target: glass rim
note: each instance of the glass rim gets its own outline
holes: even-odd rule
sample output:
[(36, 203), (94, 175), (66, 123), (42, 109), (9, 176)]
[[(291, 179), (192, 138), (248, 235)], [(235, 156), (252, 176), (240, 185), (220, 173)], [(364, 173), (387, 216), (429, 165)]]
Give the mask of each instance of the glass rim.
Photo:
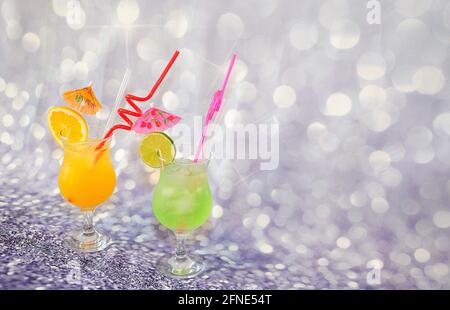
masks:
[(63, 144), (63, 146), (69, 145), (72, 146), (87, 145), (91, 145), (104, 143), (108, 143), (111, 141), (112, 137), (111, 135), (110, 137), (106, 138), (87, 138), (86, 140), (82, 141), (71, 141), (62, 137), (61, 136), (61, 140)]
[[(210, 162), (210, 158), (206, 158), (198, 159), (195, 163), (194, 160), (186, 157), (179, 157), (181, 158), (176, 158), (169, 164), (173, 164), (183, 166), (191, 166), (196, 165), (207, 164)], [(180, 160), (186, 160), (186, 162), (180, 162)]]

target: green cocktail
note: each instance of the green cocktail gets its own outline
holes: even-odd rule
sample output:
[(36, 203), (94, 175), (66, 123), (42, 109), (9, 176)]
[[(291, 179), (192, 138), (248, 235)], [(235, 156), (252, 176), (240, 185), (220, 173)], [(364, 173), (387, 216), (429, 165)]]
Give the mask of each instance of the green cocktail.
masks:
[(211, 212), (212, 206), (212, 197), (208, 182), (207, 169), (208, 162), (204, 161), (195, 163), (189, 160), (177, 160), (166, 167), (161, 171), (160, 180), (153, 194), (153, 208), (154, 214), (160, 223), (169, 229), (177, 233), (188, 233), (194, 230), (203, 224), (208, 218)]
[(175, 233), (177, 243), (175, 255), (162, 257), (157, 264), (157, 269), (168, 276), (177, 277), (193, 277), (204, 270), (205, 265), (199, 257), (188, 255), (185, 246), (185, 241), (188, 234), (206, 222), (211, 212), (212, 206), (212, 197), (208, 182), (207, 172), (209, 160), (200, 160), (196, 162), (187, 159), (175, 160), (175, 147), (170, 137), (161, 132), (152, 132), (141, 141), (140, 150), (140, 156), (146, 164), (154, 168), (160, 168), (160, 179), (154, 191), (152, 203), (154, 214), (160, 223)]
[(185, 246), (185, 241), (189, 233), (197, 228), (207, 221), (212, 209), (212, 197), (208, 182), (208, 177), (207, 173), (208, 165), (208, 160), (199, 161), (194, 163), (190, 160), (177, 160), (167, 165), (162, 167), (159, 182), (154, 191), (152, 203), (154, 214), (160, 223), (174, 232), (177, 242), (175, 255), (161, 258), (157, 266), (160, 271), (167, 275), (174, 277), (191, 277), (196, 275), (203, 271), (205, 266), (200, 257), (188, 255)]

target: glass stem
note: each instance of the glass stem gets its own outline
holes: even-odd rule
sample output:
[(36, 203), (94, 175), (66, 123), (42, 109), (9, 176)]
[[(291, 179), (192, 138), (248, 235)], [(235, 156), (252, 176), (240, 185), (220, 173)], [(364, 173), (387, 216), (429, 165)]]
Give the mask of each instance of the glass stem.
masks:
[(185, 233), (175, 232), (176, 242), (176, 247), (175, 256), (176, 260), (181, 261), (186, 259), (187, 255), (186, 247), (185, 246), (185, 242), (188, 235), (188, 234)]
[(94, 212), (92, 211), (84, 211), (83, 214), (83, 235), (86, 236), (92, 236), (95, 232), (95, 230), (93, 220)]

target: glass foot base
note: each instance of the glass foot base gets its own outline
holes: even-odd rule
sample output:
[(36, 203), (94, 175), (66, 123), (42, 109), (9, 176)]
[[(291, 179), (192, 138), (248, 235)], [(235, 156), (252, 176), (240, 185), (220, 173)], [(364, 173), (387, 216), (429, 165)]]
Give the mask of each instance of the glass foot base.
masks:
[(199, 256), (191, 256), (186, 256), (182, 259), (168, 256), (162, 257), (157, 263), (157, 269), (162, 273), (167, 276), (174, 278), (189, 278), (194, 277), (198, 275), (204, 271), (206, 264)]
[(67, 247), (75, 251), (80, 252), (95, 252), (103, 250), (111, 244), (111, 238), (107, 235), (101, 233), (96, 230), (89, 234), (87, 234), (81, 230), (74, 230), (69, 232), (66, 236), (64, 240)]

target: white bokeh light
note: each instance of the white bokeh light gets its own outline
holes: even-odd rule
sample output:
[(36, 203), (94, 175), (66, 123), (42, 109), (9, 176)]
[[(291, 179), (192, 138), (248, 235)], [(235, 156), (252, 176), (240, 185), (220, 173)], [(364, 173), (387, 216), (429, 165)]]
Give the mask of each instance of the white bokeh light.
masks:
[(241, 19), (237, 14), (231, 13), (226, 13), (221, 15), (217, 22), (217, 30), (220, 37), (224, 40), (235, 40), (239, 39), (242, 35), (244, 31), (244, 24)]
[(15, 20), (19, 19), (19, 11), (16, 5), (17, 2), (13, 0), (4, 0), (1, 4), (1, 14), (3, 17), (5, 21)]
[(140, 13), (140, 9), (138, 3), (134, 0), (121, 0), (118, 5), (117, 8), (117, 14), (119, 22), (123, 24), (128, 25), (134, 23), (138, 18)]
[(450, 226), (450, 211), (444, 210), (440, 210), (436, 212), (433, 217), (433, 221), (436, 226), (440, 228), (449, 228)]
[(372, 152), (369, 156), (369, 162), (371, 166), (375, 173), (380, 173), (380, 172), (385, 170), (390, 166), (391, 160), (391, 159), (388, 153), (387, 153), (383, 151), (380, 150)]
[(423, 248), (418, 248), (414, 253), (414, 257), (417, 261), (421, 263), (425, 263), (430, 260), (430, 256), (431, 258), (429, 251)]
[(215, 218), (221, 218), (223, 215), (223, 209), (222, 207), (218, 205), (214, 205), (212, 211), (212, 217)]
[(372, 52), (367, 52), (359, 57), (357, 64), (357, 72), (360, 77), (367, 80), (375, 80), (379, 79), (385, 75), (386, 69), (386, 62), (382, 55), (378, 53)]
[(56, 15), (63, 17), (65, 17), (67, 12), (68, 7), (67, 4), (67, 0), (52, 0), (52, 8)]
[(450, 136), (450, 112), (446, 112), (438, 115), (434, 118), (433, 123), (433, 127), (436, 133), (443, 136)]
[(254, 207), (258, 207), (260, 206), (262, 201), (261, 196), (257, 193), (250, 193), (247, 197), (247, 202), (250, 206)]
[(414, 73), (413, 77), (413, 81), (414, 89), (420, 93), (428, 95), (433, 95), (439, 93), (443, 88), (445, 84), (445, 77), (442, 71), (438, 68), (431, 66), (425, 66), (420, 68)]
[(414, 162), (418, 163), (419, 164), (426, 164), (430, 162), (434, 159), (435, 155), (434, 149), (431, 147), (425, 147), (427, 148), (423, 148), (415, 150), (412, 153), (413, 158)]
[(32, 127), (32, 133), (34, 137), (38, 140), (42, 140), (45, 136), (46, 135), (46, 131), (44, 127), (37, 123), (34, 123)]
[(14, 83), (8, 83), (5, 85), (5, 89), (4, 92), (7, 98), (13, 98), (17, 96), (19, 90), (17, 85)]
[(291, 87), (286, 85), (282, 85), (278, 87), (274, 90), (273, 97), (274, 104), (281, 108), (287, 108), (293, 105), (296, 101), (296, 94), (295, 90)]
[(319, 122), (314, 122), (309, 125), (307, 129), (307, 135), (310, 140), (317, 140), (324, 135), (328, 133), (327, 127), (323, 124)]
[(370, 110), (362, 116), (362, 120), (367, 127), (372, 131), (377, 132), (381, 132), (385, 130), (392, 124), (392, 120), (390, 114), (387, 112), (383, 110)]
[(176, 11), (171, 13), (170, 14), (168, 20), (165, 25), (165, 30), (171, 35), (176, 38), (182, 38), (186, 33), (188, 29), (188, 21), (185, 15), (180, 11)]
[(85, 52), (82, 59), (84, 63), (88, 66), (90, 70), (93, 70), (98, 66), (99, 62), (99, 58), (98, 54), (92, 51), (89, 51)]
[(360, 30), (357, 24), (349, 20), (340, 20), (333, 23), (330, 29), (330, 42), (332, 46), (338, 49), (348, 49), (352, 48), (359, 42), (360, 34)]
[(35, 52), (39, 49), (40, 45), (40, 39), (38, 35), (34, 33), (30, 32), (28, 32), (24, 34), (22, 38), (22, 46), (24, 50), (30, 53), (34, 53)]
[(10, 114), (5, 114), (2, 119), (3, 126), (7, 127), (11, 127), (14, 123), (14, 117)]
[(349, 96), (343, 93), (333, 93), (327, 98), (326, 105), (326, 113), (327, 115), (336, 116), (343, 116), (347, 114), (351, 111), (352, 105), (352, 101)]
[(273, 248), (270, 244), (266, 243), (262, 243), (259, 245), (259, 249), (262, 253), (267, 254), (271, 254), (273, 252)]
[(267, 226), (270, 222), (270, 217), (267, 215), (265, 214), (261, 214), (256, 218), (256, 222), (259, 227), (263, 229), (267, 227)]
[(179, 99), (177, 95), (173, 92), (172, 91), (168, 91), (163, 94), (162, 99), (164, 107), (170, 111), (176, 110), (179, 105)]
[(147, 37), (140, 40), (139, 41), (136, 47), (137, 53), (140, 58), (146, 61), (153, 61), (158, 58), (158, 57), (160, 53), (160, 49), (158, 44), (150, 38)]
[(359, 100), (362, 107), (368, 109), (373, 109), (380, 108), (385, 104), (387, 96), (386, 91), (382, 88), (376, 85), (367, 85), (360, 91), (359, 96)]
[(19, 95), (14, 98), (12, 106), (13, 106), (13, 109), (18, 111), (22, 109), (26, 103), (27, 100), (21, 96), (20, 97)]
[(339, 248), (344, 249), (346, 249), (350, 247), (351, 245), (351, 240), (345, 237), (340, 237), (336, 240), (336, 244)]
[(381, 197), (377, 197), (371, 200), (371, 207), (374, 212), (379, 213), (383, 213), (387, 212), (389, 208), (389, 204), (387, 200)]
[(73, 14), (66, 14), (66, 21), (69, 27), (74, 30), (79, 30), (83, 28), (85, 26), (87, 18), (86, 14), (83, 8), (79, 6)]
[(367, 202), (368, 201), (367, 196), (363, 191), (354, 191), (350, 196), (350, 201), (353, 206), (360, 207), (364, 206)]
[(224, 120), (226, 127), (235, 127), (233, 126), (238, 125), (242, 124), (242, 113), (236, 109), (230, 109), (226, 112)]

